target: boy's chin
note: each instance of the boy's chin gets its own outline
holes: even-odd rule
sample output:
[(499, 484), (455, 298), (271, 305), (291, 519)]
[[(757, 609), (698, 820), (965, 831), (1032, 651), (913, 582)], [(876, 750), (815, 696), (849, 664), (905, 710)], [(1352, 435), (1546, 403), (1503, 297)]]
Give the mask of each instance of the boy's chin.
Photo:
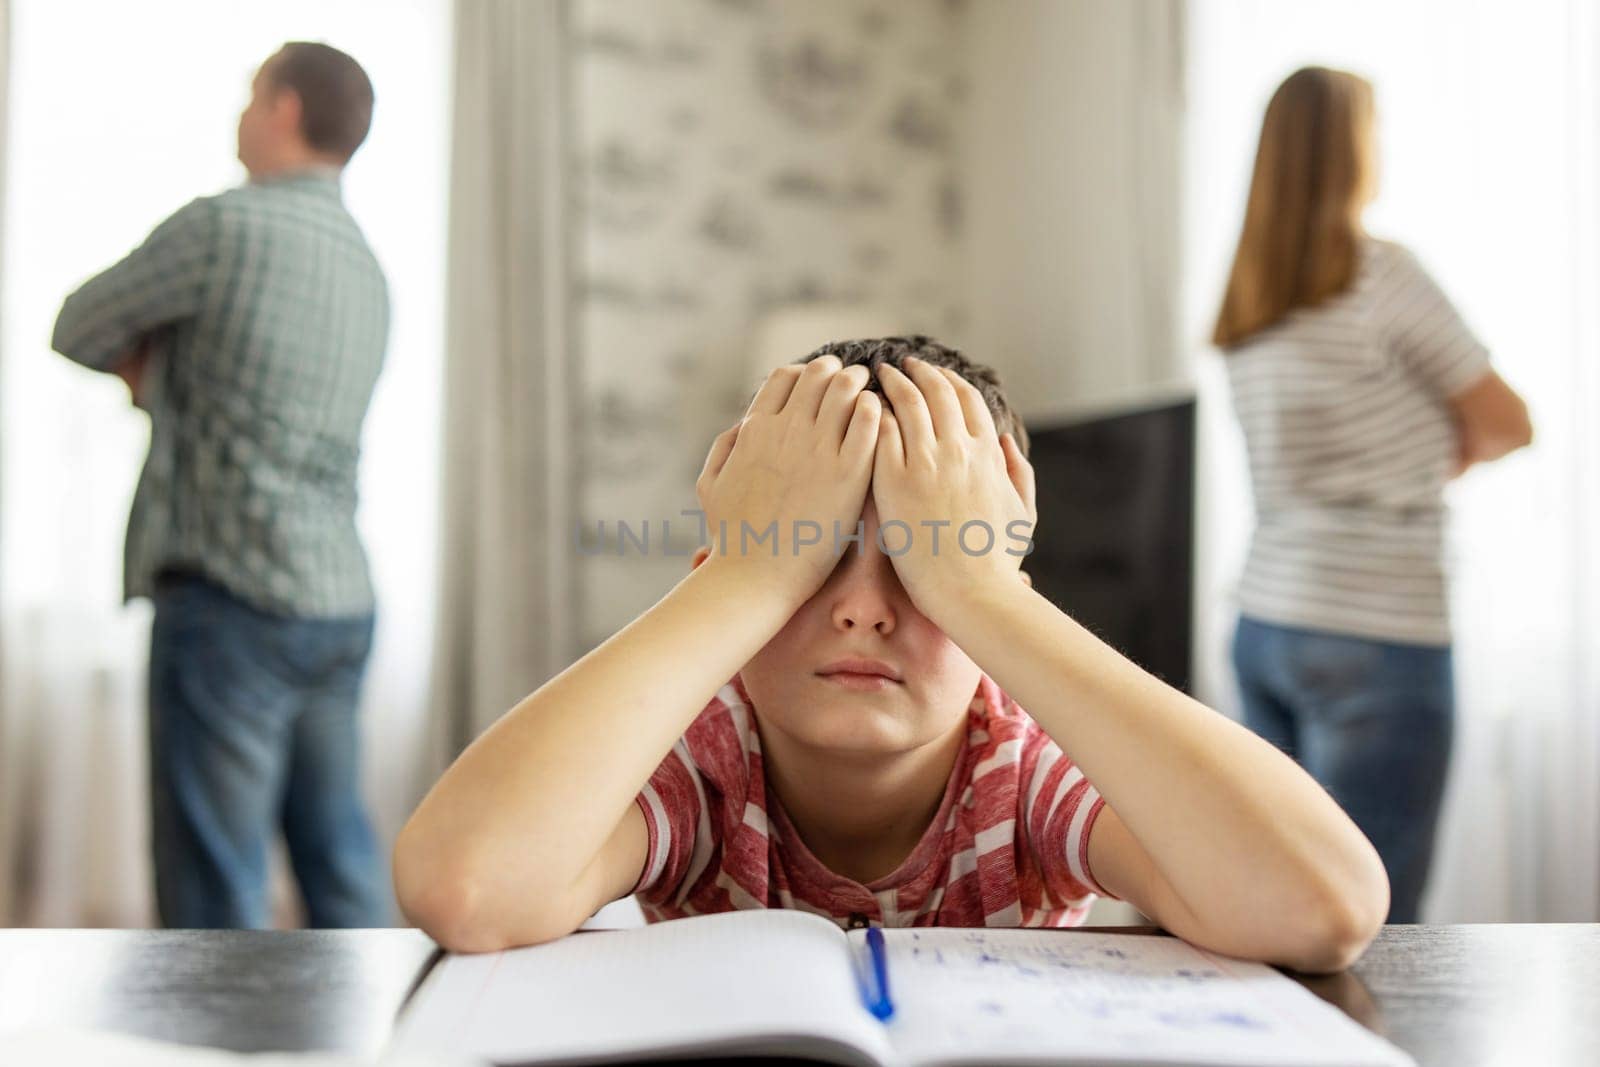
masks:
[[(807, 701), (801, 716), (785, 724), (792, 737), (811, 747), (848, 754), (890, 754), (914, 748), (926, 740), (919, 735), (924, 731), (904, 692), (881, 690), (862, 692), (823, 692), (816, 700)], [(819, 680), (823, 686), (832, 687), (832, 683)]]

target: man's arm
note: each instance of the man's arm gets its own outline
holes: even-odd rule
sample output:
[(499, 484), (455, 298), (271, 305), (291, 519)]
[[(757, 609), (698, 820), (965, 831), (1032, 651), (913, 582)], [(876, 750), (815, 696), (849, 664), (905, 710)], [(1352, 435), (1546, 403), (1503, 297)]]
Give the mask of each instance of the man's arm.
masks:
[(51, 345), (56, 351), (93, 370), (116, 373), (139, 354), (141, 340), (151, 331), (196, 315), (201, 308), (214, 256), (214, 208), (210, 200), (198, 198), (160, 224), (141, 245), (115, 265), (95, 276), (66, 298), (55, 325)]
[[(835, 562), (829, 545), (794, 553), (740, 555), (718, 550), (646, 613), (516, 706), (468, 748), (432, 789), (399, 835), (393, 859), (397, 895), (404, 913), (448, 949), (477, 952), (549, 940), (570, 933), (601, 905), (626, 893), (642, 872), (646, 849), (644, 825), (633, 801), (663, 758), (716, 692), (777, 632), (826, 579)], [(826, 356), (801, 369), (782, 367), (766, 380), (743, 424), (717, 438), (697, 488), (712, 532), (725, 520), (733, 538), (744, 521), (759, 531), (775, 520), (786, 531), (797, 519), (844, 520), (860, 514), (870, 474), (878, 399), (861, 391), (868, 377), (863, 367), (840, 372), (838, 360)]]
[(145, 395), (144, 380), (152, 353), (152, 338), (147, 334), (135, 343), (131, 355), (113, 365), (112, 373), (123, 381), (129, 391), (131, 403), (136, 407), (145, 408), (144, 399)]
[[(912, 601), (1034, 717), (1108, 801), (1089, 839), (1090, 868), (1099, 882), (1178, 935), (1218, 952), (1276, 962), (1311, 971), (1338, 970), (1353, 961), (1375, 934), (1388, 911), (1388, 882), (1376, 851), (1327, 793), (1291, 760), (1258, 736), (1139, 669), (1020, 581), (1015, 559), (998, 549), (975, 558), (958, 551), (936, 556), (924, 547), (893, 560)], [(963, 380), (914, 363), (911, 380), (889, 369), (879, 371), (895, 414), (885, 415), (873, 490), (881, 515), (913, 522), (931, 515), (958, 523), (978, 517), (997, 527), (1032, 514), (1032, 472), (1011, 439), (998, 440), (981, 395)]]

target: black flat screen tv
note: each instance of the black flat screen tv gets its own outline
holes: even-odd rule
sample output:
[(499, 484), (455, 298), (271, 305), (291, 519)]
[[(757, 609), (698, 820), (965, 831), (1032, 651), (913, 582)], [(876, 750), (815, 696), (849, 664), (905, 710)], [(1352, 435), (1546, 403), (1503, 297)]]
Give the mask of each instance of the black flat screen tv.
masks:
[(1060, 423), (1029, 424), (1030, 458), (1036, 473), (1039, 520), (1033, 553), (1022, 562), (1036, 589), (1086, 627), (1152, 674), (1187, 692), (1191, 683), (1194, 512), (1195, 400), (1189, 399)]

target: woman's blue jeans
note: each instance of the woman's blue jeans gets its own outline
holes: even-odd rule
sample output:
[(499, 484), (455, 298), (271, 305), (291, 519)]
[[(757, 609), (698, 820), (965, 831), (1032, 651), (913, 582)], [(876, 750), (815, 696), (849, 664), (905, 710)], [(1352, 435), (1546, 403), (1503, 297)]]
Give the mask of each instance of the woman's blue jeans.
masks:
[(1287, 627), (1242, 617), (1234, 636), (1233, 657), (1248, 727), (1295, 759), (1326, 789), (1374, 844), (1388, 871), (1391, 887), (1390, 923), (1415, 923), (1430, 866), (1451, 748), (1454, 716), (1454, 689), (1451, 648), (1401, 644)]

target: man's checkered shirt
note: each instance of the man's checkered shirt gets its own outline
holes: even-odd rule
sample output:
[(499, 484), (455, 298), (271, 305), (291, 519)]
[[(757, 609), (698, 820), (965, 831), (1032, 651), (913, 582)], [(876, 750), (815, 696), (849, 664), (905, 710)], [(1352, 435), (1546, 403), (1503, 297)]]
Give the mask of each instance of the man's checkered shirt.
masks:
[(141, 402), (153, 418), (150, 451), (132, 504), (125, 551), (125, 593), (128, 598), (152, 594), (156, 574), (169, 567), (199, 571), (262, 610), (300, 617), (342, 617), (372, 611), (373, 592), (355, 520), (360, 432), (388, 341), (389, 307), (386, 280), (363, 234), (343, 204), (336, 172), (312, 171), (250, 184), (190, 203), (158, 226), (138, 249), (66, 298), (51, 343), (62, 354), (93, 369), (111, 370), (147, 338), (153, 350)]

